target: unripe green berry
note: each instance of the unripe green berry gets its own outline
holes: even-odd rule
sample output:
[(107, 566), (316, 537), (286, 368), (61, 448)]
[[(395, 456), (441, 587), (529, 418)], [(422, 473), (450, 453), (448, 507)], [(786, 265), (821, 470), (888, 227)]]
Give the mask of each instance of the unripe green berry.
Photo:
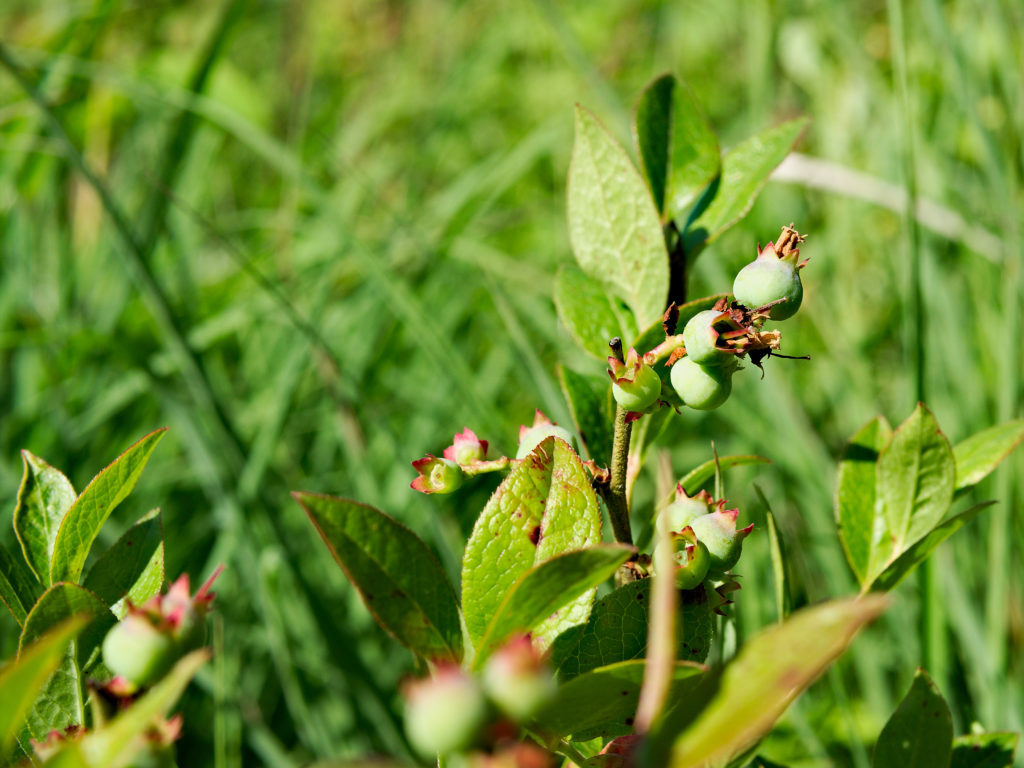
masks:
[(671, 368), (670, 379), (673, 387), (686, 406), (700, 410), (710, 410), (721, 406), (728, 398), (731, 393), (731, 378), (735, 370), (735, 363), (731, 366), (703, 366), (696, 363), (687, 356), (676, 362)]
[(736, 565), (741, 554), (743, 539), (749, 534), (752, 526), (740, 530), (736, 530), (736, 510), (723, 510), (700, 517), (693, 521), (690, 526), (697, 538), (707, 549), (709, 556), (709, 574), (720, 577)]
[(656, 403), (661, 393), (661, 380), (656, 371), (649, 364), (641, 363), (633, 381), (613, 382), (612, 389), (614, 398), (617, 404), (627, 411), (644, 412)]
[(722, 312), (713, 309), (699, 312), (688, 321), (683, 331), (683, 340), (687, 355), (692, 362), (707, 366), (719, 366), (735, 360), (735, 355), (727, 351), (721, 349), (717, 346), (718, 332), (713, 326), (714, 322), (722, 316)]
[(513, 640), (494, 653), (486, 662), (482, 675), (483, 685), (488, 696), (503, 712), (514, 720), (521, 722), (532, 716), (542, 706), (553, 698), (557, 690), (557, 684), (553, 672), (533, 647), (529, 638), (524, 636)]
[(180, 656), (177, 645), (169, 632), (159, 630), (145, 615), (130, 613), (107, 633), (102, 646), (104, 664), (116, 675), (124, 678), (130, 683), (139, 687), (147, 687), (161, 679)]
[(709, 505), (699, 497), (689, 497), (683, 496), (670, 504), (660, 513), (666, 517), (669, 532), (679, 532), (698, 517), (708, 514), (710, 510)]
[(755, 309), (785, 299), (768, 310), (769, 319), (776, 321), (785, 320), (796, 313), (802, 302), (803, 292), (802, 283), (797, 266), (791, 261), (778, 258), (773, 249), (766, 248), (762, 255), (741, 269), (734, 281), (733, 291), (736, 301), (750, 309)]
[(455, 667), (439, 670), (435, 677), (415, 682), (408, 690), (405, 726), (411, 745), (424, 757), (439, 754), (443, 755), (468, 749), (475, 744), (488, 720), (489, 712), (486, 698), (477, 680)]
[(515, 459), (523, 459), (527, 456), (545, 439), (552, 436), (567, 442), (571, 447), (573, 443), (573, 437), (565, 428), (552, 424), (542, 424), (529, 429), (522, 435)]
[(689, 539), (683, 536), (678, 536), (674, 542), (675, 552), (674, 556), (677, 566), (675, 572), (676, 588), (683, 590), (689, 590), (695, 588), (702, 583), (708, 573), (711, 562), (708, 550), (704, 544), (698, 540), (694, 543), (692, 538)]

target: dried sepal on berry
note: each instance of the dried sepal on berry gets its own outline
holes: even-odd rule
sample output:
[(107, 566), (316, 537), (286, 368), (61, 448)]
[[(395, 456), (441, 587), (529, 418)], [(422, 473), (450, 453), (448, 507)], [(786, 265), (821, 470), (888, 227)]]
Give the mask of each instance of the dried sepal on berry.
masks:
[(803, 289), (799, 272), (808, 262), (799, 260), (799, 245), (806, 239), (791, 226), (784, 227), (776, 243), (770, 242), (763, 248), (758, 247), (756, 259), (741, 269), (734, 281), (733, 292), (737, 302), (750, 308), (765, 309), (772, 320), (778, 321), (786, 319), (795, 314), (802, 303)]

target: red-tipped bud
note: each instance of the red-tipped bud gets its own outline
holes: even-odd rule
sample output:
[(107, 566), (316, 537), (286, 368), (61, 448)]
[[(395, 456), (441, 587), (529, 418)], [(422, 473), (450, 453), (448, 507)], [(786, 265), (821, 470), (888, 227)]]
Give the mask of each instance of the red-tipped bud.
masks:
[(407, 704), (405, 722), (406, 732), (413, 747), (424, 757), (464, 751), (478, 744), (489, 717), (487, 700), (477, 680), (454, 665), (438, 667), (433, 677), (414, 681), (406, 685), (404, 692)]
[(449, 459), (436, 457), (428, 453), (425, 457), (411, 462), (418, 475), (410, 484), (412, 488), (423, 493), (452, 493), (462, 485), (464, 478), (462, 470), (456, 462)]
[(546, 438), (553, 437), (560, 439), (573, 446), (574, 442), (571, 433), (566, 429), (555, 424), (539, 410), (536, 410), (533, 427), (521, 426), (519, 436), (519, 445), (517, 450), (516, 459), (523, 459), (527, 456)]
[(480, 440), (470, 429), (465, 428), (463, 432), (455, 435), (451, 446), (446, 447), (443, 454), (444, 458), (461, 466), (469, 465), (479, 461), (485, 461), (489, 442)]
[(528, 636), (521, 636), (508, 642), (488, 659), (483, 670), (483, 685), (488, 696), (504, 713), (514, 720), (522, 722), (538, 711), (540, 707), (552, 699), (557, 689), (556, 681), (553, 672), (534, 647)]
[(714, 576), (721, 576), (734, 567), (740, 556), (743, 541), (753, 528), (753, 524), (738, 530), (736, 526), (738, 509), (724, 509), (724, 499), (718, 510), (694, 520), (690, 525), (698, 540), (706, 546), (710, 556), (710, 564), (709, 573)]
[(687, 495), (684, 489), (680, 483), (676, 488), (675, 500), (660, 513), (665, 517), (668, 524), (668, 530), (672, 532), (679, 532), (698, 517), (708, 514), (715, 509), (716, 504), (708, 493), (703, 490), (692, 497)]
[(613, 395), (618, 405), (630, 412), (642, 413), (651, 410), (657, 402), (661, 393), (661, 380), (653, 368), (642, 360), (634, 348), (630, 348), (624, 362), (620, 362), (616, 357), (608, 357), (609, 368), (608, 373), (613, 383)]

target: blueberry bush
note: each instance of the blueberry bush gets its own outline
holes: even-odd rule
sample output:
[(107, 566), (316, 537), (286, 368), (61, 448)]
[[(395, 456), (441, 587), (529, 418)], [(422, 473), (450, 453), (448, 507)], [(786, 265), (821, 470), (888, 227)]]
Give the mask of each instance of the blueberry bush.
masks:
[[(457, 494), (500, 477), (464, 546), (459, 584), (453, 584), (432, 548), (397, 519), (367, 504), (304, 490), (292, 494), (377, 623), (415, 656), (420, 673), (402, 686), (408, 755), (392, 757), (451, 766), (776, 766), (758, 749), (788, 707), (844, 653), (859, 632), (893, 606), (890, 593), (947, 539), (993, 502), (970, 504), (966, 496), (1023, 440), (1024, 422), (999, 423), (952, 446), (923, 402), (895, 430), (880, 416), (854, 434), (839, 464), (835, 498), (836, 529), (859, 592), (791, 611), (787, 546), (768, 505), (763, 532), (727, 500), (726, 475), (731, 468), (768, 462), (771, 456), (716, 454), (684, 472), (672, 467), (663, 446), (670, 423), (681, 422), (701, 442), (699, 411), (749, 407), (731, 395), (734, 375), (763, 377), (773, 365), (817, 365), (804, 356), (783, 354), (781, 321), (800, 323), (806, 255), (827, 259), (794, 224), (785, 225), (736, 275), (731, 291), (692, 299), (687, 292), (695, 260), (747, 213), (769, 175), (790, 152), (806, 124), (798, 118), (723, 151), (686, 85), (668, 74), (650, 83), (637, 102), (633, 127), (639, 166), (587, 108), (577, 107), (568, 190), (568, 229), (576, 262), (560, 269), (553, 294), (559, 318), (583, 356), (605, 363), (604, 375), (586, 375), (567, 363), (558, 373), (573, 424), (557, 425), (540, 411), (521, 429), (515, 456), (491, 455), (489, 442), (465, 427), (440, 454), (413, 460), (412, 490), (427, 494)], [(207, 659), (206, 626), (216, 571), (193, 596), (187, 575), (168, 585), (160, 511), (147, 513), (102, 554), (91, 549), (109, 515), (131, 493), (164, 430), (142, 437), (77, 493), (63, 473), (27, 451), (12, 526), (21, 551), (0, 550), (0, 597), (20, 629), (17, 653), (0, 671), (0, 761), (69, 766), (171, 766), (182, 722), (172, 708)], [(1016, 735), (979, 729), (955, 736), (949, 706), (926, 671), (918, 669), (910, 689), (876, 738), (874, 766), (999, 768), (1013, 763)], [(733, 604), (742, 599), (743, 545), (753, 534), (768, 537), (778, 620), (740, 638), (733, 627)], [(654, 483), (653, 504), (634, 504), (640, 480)]]

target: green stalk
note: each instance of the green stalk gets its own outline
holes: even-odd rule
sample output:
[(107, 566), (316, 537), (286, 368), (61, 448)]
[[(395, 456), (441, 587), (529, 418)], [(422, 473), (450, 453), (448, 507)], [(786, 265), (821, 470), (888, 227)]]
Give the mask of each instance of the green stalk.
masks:
[(613, 443), (610, 470), (610, 481), (605, 494), (605, 498), (614, 535), (616, 542), (633, 545), (627, 496), (627, 470), (632, 423), (626, 420), (627, 411), (617, 404), (615, 414)]

